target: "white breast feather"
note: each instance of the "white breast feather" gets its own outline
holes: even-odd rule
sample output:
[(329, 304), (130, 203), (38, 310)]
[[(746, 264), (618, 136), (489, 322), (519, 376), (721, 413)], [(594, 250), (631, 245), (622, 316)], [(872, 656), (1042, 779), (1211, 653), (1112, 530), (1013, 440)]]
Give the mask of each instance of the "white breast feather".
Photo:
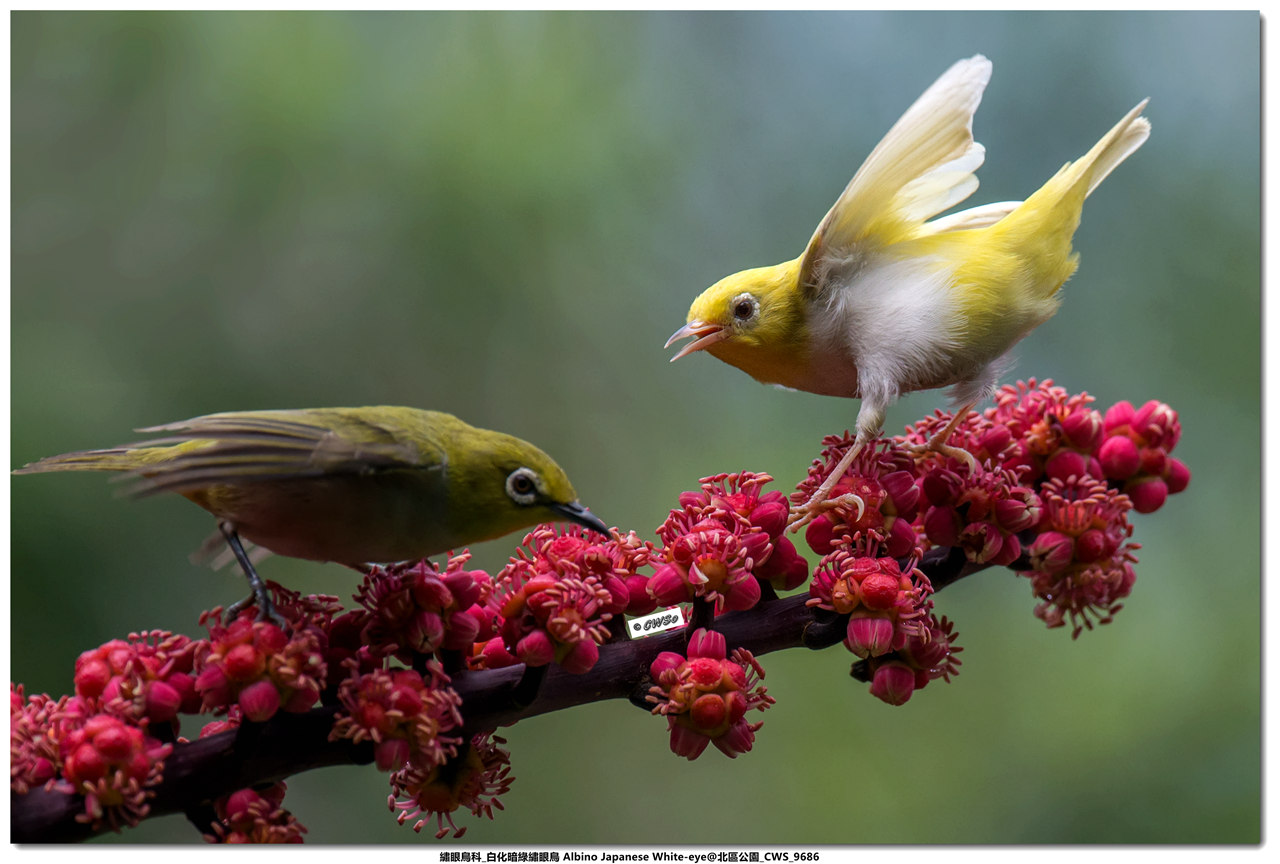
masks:
[[(960, 346), (953, 327), (958, 317), (950, 287), (954, 277), (952, 269), (933, 257), (900, 260), (884, 259), (866, 261), (843, 281), (838, 269), (828, 277), (835, 282), (827, 292), (828, 314), (816, 316), (818, 345), (850, 357), (857, 365), (862, 399), (888, 404), (903, 393), (926, 386), (946, 385), (951, 356)], [(867, 322), (877, 322), (873, 328)]]

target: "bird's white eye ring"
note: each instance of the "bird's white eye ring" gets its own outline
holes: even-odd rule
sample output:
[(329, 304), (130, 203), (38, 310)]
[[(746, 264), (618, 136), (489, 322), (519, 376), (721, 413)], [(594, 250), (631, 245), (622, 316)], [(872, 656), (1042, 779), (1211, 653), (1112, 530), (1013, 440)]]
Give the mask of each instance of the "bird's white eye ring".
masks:
[(537, 499), (539, 488), (537, 473), (526, 467), (521, 467), (512, 472), (506, 479), (506, 491), (509, 497), (516, 503), (522, 505), (533, 505)]
[(755, 318), (759, 311), (759, 302), (756, 297), (749, 293), (744, 293), (735, 297), (732, 302), (732, 310), (735, 320), (742, 322), (746, 322)]

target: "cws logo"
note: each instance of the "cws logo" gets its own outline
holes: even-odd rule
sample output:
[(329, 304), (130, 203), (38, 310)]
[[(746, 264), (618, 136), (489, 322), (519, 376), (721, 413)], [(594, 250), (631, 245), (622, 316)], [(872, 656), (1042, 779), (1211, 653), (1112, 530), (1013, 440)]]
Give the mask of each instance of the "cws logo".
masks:
[(631, 619), (627, 624), (627, 631), (631, 638), (636, 639), (673, 629), (682, 626), (687, 622), (683, 610), (679, 607), (673, 607), (668, 609), (658, 611), (648, 615)]

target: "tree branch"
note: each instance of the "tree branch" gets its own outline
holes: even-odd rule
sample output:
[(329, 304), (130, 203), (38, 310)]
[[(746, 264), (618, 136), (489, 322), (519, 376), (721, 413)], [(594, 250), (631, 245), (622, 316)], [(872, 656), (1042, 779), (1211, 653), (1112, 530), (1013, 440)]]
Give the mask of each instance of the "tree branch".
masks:
[[(373, 744), (328, 739), (338, 707), (329, 705), (300, 714), (279, 713), (264, 724), (245, 722), (235, 730), (175, 745), (150, 802), (149, 817), (185, 812), (198, 824), (207, 818), (208, 803), (241, 788), (276, 782), (303, 771), (333, 765), (370, 763), (373, 759)], [(615, 641), (601, 646), (599, 660), (586, 674), (570, 674), (558, 666), (547, 667), (535, 694), (522, 693), (526, 667), (520, 665), (490, 670), (461, 671), (454, 676), (452, 685), (462, 699), (463, 732), (467, 737), (530, 717), (596, 701), (623, 698), (648, 709), (649, 666), (661, 651), (683, 651), (688, 633), (683, 628), (636, 640)], [(845, 617), (806, 605), (807, 593), (762, 603), (753, 609), (716, 617), (714, 626), (731, 648), (742, 647), (757, 655), (799, 646), (817, 650), (839, 643), (845, 636)], [(106, 831), (75, 820), (85, 805), (82, 796), (37, 788), (24, 795), (11, 794), (12, 842), (76, 842)], [(937, 591), (986, 566), (969, 565), (959, 548), (938, 548), (927, 553), (920, 566)]]

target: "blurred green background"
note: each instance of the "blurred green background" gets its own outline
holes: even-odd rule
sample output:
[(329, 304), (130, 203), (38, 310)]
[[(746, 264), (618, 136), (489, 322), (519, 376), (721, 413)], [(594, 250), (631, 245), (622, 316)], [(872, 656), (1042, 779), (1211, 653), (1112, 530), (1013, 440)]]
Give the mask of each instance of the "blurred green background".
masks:
[[(705, 355), (668, 365), (662, 345), (699, 291), (729, 272), (794, 257), (864, 156), (906, 107), (955, 59), (985, 52), (996, 68), (974, 128), (988, 155), (972, 204), (1024, 197), (1149, 95), (1152, 139), (1091, 198), (1075, 242), (1083, 260), (1060, 313), (1017, 348), (1016, 376), (1049, 378), (1100, 401), (1162, 399), (1180, 410), (1193, 485), (1156, 515), (1136, 518), (1140, 578), (1117, 621), (1075, 640), (1036, 621), (1028, 584), (995, 570), (942, 592), (938, 610), (959, 621), (963, 674), (891, 709), (848, 678), (849, 654), (784, 652), (764, 657), (773, 707), (752, 753), (732, 763), (713, 750), (691, 764), (667, 752), (664, 723), (620, 702), (534, 718), (507, 731), (517, 780), (495, 822), (460, 819), (477, 843), (1257, 843), (1260, 839), (1260, 322), (1259, 15), (1235, 13), (730, 14), (212, 14), (16, 13), (12, 15), (12, 466), (55, 452), (132, 441), (131, 429), (218, 410), (389, 403), (438, 408), (537, 441), (567, 468), (587, 504), (609, 521), (651, 537), (679, 492), (718, 470), (768, 470), (787, 488), (800, 479), (822, 436), (851, 426), (857, 403), (769, 389)], [(242, 593), (239, 574), (198, 569), (186, 557), (214, 527), (205, 513), (175, 498), (120, 502), (101, 474), (12, 479), (12, 677), (33, 691), (68, 692), (77, 653), (128, 631), (159, 627), (195, 634), (198, 612)], [(426, 842), (387, 814), (385, 775), (356, 767), (316, 771), (290, 780), (289, 804), (316, 842)], [(349, 596), (356, 579), (340, 568), (271, 558), (264, 574), (300, 588)], [(111, 841), (196, 841), (183, 818), (170, 816)], [(889, 411), (891, 433), (944, 403), (939, 392), (912, 395)], [(477, 547), (480, 564), (499, 569), (519, 537)]]

